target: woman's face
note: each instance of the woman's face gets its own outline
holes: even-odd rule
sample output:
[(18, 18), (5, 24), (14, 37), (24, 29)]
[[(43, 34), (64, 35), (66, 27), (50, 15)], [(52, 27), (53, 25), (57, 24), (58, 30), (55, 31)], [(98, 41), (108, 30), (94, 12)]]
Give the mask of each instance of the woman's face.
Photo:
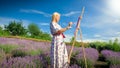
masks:
[(57, 15), (56, 19), (57, 23), (60, 19), (60, 16)]

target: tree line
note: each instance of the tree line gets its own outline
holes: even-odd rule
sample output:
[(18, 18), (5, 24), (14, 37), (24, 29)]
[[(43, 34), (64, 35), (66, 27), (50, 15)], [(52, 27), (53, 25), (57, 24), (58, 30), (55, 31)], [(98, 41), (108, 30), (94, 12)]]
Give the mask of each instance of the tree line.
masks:
[(0, 36), (21, 36), (31, 38), (35, 38), (45, 40), (51, 40), (51, 38), (50, 34), (47, 33), (42, 31), (43, 30), (39, 29), (38, 25), (37, 25), (33, 23), (32, 23), (27, 26), (27, 27), (26, 29), (24, 25), (23, 27), (23, 22), (22, 21), (16, 22), (18, 21), (11, 21), (8, 25), (4, 25), (4, 27), (1, 27), (0, 25)]

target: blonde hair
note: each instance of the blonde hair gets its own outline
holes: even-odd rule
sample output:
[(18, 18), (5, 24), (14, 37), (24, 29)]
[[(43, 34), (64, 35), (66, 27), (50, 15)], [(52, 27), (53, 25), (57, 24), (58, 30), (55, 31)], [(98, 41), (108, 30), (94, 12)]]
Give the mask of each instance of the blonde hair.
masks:
[(55, 20), (58, 15), (60, 18), (60, 14), (57, 12), (54, 12), (52, 16), (52, 21)]

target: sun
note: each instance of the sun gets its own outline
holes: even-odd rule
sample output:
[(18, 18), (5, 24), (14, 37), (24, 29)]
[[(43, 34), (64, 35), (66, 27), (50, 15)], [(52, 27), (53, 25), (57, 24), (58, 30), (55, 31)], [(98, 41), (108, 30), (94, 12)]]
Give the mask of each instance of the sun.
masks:
[(106, 1), (106, 5), (110, 12), (117, 13), (115, 14), (120, 14), (120, 0), (104, 0)]

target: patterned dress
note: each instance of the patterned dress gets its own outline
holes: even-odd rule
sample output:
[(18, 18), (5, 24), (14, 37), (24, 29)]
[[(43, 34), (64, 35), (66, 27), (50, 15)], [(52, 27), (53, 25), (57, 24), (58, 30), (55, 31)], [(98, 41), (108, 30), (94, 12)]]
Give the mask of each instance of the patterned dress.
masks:
[(68, 68), (68, 62), (67, 64), (68, 60), (68, 55), (65, 43), (64, 42), (63, 35), (62, 34), (58, 35), (54, 35), (52, 34), (55, 34), (56, 31), (61, 29), (61, 26), (57, 23), (54, 22), (50, 23), (50, 25), (51, 33), (53, 36), (51, 44), (51, 52), (50, 56), (51, 68)]

